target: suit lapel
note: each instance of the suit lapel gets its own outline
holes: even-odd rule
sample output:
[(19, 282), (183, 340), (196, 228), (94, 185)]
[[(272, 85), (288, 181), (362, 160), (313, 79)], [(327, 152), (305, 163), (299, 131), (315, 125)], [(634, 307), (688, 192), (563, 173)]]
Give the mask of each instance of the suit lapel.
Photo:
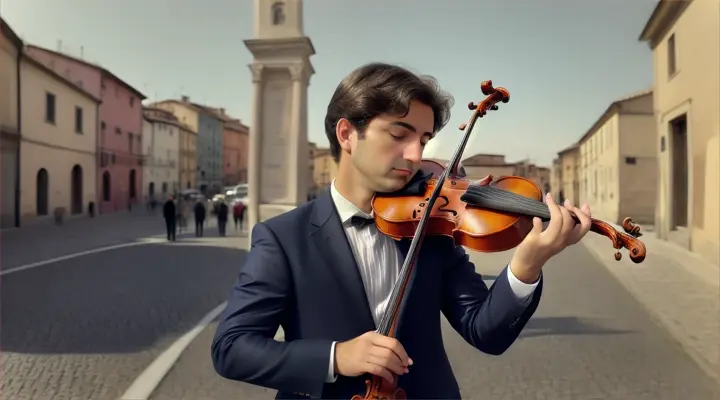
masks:
[(357, 264), (342, 226), (329, 190), (327, 190), (316, 199), (311, 220), (311, 233), (314, 243), (325, 262), (326, 266), (347, 294), (347, 298), (353, 307), (359, 311), (359, 317), (363, 318), (363, 325), (375, 326), (362, 279)]

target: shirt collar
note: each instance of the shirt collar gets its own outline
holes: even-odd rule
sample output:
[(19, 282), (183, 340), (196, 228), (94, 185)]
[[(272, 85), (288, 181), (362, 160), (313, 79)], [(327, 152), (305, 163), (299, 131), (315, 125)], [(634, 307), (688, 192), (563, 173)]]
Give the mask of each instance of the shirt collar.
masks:
[(331, 189), (330, 189), (332, 198), (340, 218), (342, 224), (346, 223), (354, 216), (361, 216), (365, 218), (372, 218), (372, 214), (367, 214), (361, 210), (341, 194), (337, 189), (335, 183), (334, 179), (331, 184)]

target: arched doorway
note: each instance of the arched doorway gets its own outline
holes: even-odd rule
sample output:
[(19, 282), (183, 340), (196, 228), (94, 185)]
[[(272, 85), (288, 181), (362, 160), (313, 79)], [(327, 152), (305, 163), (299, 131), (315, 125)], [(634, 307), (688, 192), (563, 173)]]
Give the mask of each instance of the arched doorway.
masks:
[(49, 214), (49, 178), (47, 170), (42, 167), (38, 172), (36, 178), (36, 214), (39, 216), (44, 216)]
[(129, 175), (129, 196), (131, 200), (136, 198), (136, 173), (135, 169), (131, 169)]
[(103, 201), (108, 202), (106, 201), (110, 201), (111, 197), (111, 179), (110, 175), (108, 171), (105, 171), (102, 176), (102, 189)]
[(83, 171), (81, 165), (75, 164), (71, 171), (71, 214), (81, 214), (83, 211)]

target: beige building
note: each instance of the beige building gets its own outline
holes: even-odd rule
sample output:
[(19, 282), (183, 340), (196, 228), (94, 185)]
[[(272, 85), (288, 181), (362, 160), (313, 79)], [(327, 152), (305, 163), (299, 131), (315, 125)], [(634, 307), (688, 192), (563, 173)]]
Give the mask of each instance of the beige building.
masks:
[(18, 160), (20, 130), (19, 120), (20, 107), (19, 84), (20, 62), (23, 43), (15, 32), (0, 17), (0, 100), (0, 155), (1, 162), (0, 169), (1, 174), (0, 179), (0, 228), (5, 228), (13, 226), (19, 226), (19, 215), (16, 208), (18, 193), (16, 184), (19, 169)]
[(165, 110), (151, 107), (143, 107), (143, 143), (142, 150), (144, 158), (143, 171), (143, 181), (147, 186), (145, 192), (148, 197), (161, 201), (165, 199), (168, 195), (176, 193), (182, 189), (180, 178), (180, 133), (181, 125), (173, 114)]
[(558, 152), (559, 168), (562, 172), (560, 175), (560, 190), (557, 198), (560, 202), (569, 199), (575, 205), (582, 205), (580, 193), (580, 152), (578, 144), (574, 144)]
[[(646, 41), (653, 50), (655, 119), (657, 135), (655, 145), (659, 160), (659, 184), (655, 222), (657, 236), (679, 243), (714, 263), (720, 264), (720, 173), (720, 52), (720, 9), (716, 0), (670, 1), (662, 0), (657, 5), (639, 37), (641, 41)], [(702, 51), (694, 51), (698, 45)]]
[(179, 123), (179, 182), (186, 189), (197, 189), (197, 132), (193, 131), (191, 127), (187, 124)]
[[(189, 124), (181, 122), (174, 113), (162, 108), (152, 107), (144, 107), (144, 123), (143, 132), (148, 134), (144, 138), (143, 149), (147, 157), (144, 169), (144, 181), (148, 186), (147, 193), (163, 193), (163, 187), (162, 182), (173, 182), (173, 185), (167, 185), (168, 191), (175, 190), (195, 189), (197, 181), (197, 134)], [(163, 160), (172, 160), (175, 165), (171, 166)], [(173, 175), (171, 180), (168, 175)]]
[(553, 198), (560, 201), (565, 200), (560, 197), (563, 188), (562, 185), (562, 167), (560, 157), (556, 157), (558, 158), (553, 159), (551, 168), (550, 177), (550, 187)]
[(507, 162), (504, 155), (490, 154), (477, 154), (464, 159), (461, 163), (464, 168), (467, 178), (473, 180), (479, 180), (491, 174), (495, 180), (503, 176), (518, 176), (530, 179), (544, 192), (550, 191), (550, 169), (546, 167), (540, 167), (526, 160), (511, 163)]
[(610, 105), (579, 141), (581, 165), (580, 202), (589, 204), (594, 217), (613, 223), (620, 224), (624, 218), (631, 217), (636, 222), (642, 224), (652, 224), (654, 220), (657, 188), (657, 161), (655, 147), (650, 145), (655, 137), (655, 127), (653, 113), (653, 93), (649, 89), (617, 100)]
[(315, 196), (319, 195), (324, 189), (328, 187), (337, 174), (338, 166), (332, 157), (329, 148), (315, 148), (313, 154), (313, 166), (312, 170), (313, 176), (313, 184), (310, 190)]
[(52, 217), (59, 212), (66, 217), (87, 212), (89, 203), (96, 201), (96, 158), (99, 100), (34, 59), (26, 55), (22, 57), (20, 82), (21, 92), (21, 124), (22, 128), (21, 149), (21, 218), (23, 222)]

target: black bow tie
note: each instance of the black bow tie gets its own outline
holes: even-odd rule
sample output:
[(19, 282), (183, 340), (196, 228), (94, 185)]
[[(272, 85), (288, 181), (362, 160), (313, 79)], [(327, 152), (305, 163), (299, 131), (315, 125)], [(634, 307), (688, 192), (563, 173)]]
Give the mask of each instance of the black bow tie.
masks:
[(361, 216), (357, 215), (356, 215), (351, 218), (351, 224), (356, 227), (359, 228), (363, 228), (370, 225), (374, 224), (374, 219)]

